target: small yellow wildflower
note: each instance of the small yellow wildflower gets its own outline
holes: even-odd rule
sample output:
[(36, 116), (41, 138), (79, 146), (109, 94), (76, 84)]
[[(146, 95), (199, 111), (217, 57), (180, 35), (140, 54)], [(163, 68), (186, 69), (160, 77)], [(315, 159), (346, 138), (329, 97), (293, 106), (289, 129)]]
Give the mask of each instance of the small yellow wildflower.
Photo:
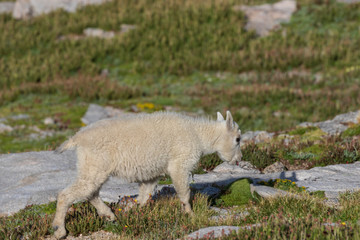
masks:
[(294, 185), (297, 183), (293, 182), (291, 183)]
[(352, 66), (345, 69), (346, 74), (347, 73), (355, 71), (360, 70), (360, 65), (356, 65), (358, 66)]
[(347, 224), (344, 222), (340, 223), (344, 226)]
[(128, 228), (127, 224), (126, 226), (125, 224), (125, 228)]
[(137, 199), (134, 199), (135, 202), (137, 202)]
[(150, 110), (155, 108), (155, 105), (152, 103), (147, 102), (145, 103), (140, 103), (136, 104), (137, 108), (141, 109), (139, 110), (149, 109), (150, 109)]
[(122, 211), (122, 209), (120, 208), (117, 210)]

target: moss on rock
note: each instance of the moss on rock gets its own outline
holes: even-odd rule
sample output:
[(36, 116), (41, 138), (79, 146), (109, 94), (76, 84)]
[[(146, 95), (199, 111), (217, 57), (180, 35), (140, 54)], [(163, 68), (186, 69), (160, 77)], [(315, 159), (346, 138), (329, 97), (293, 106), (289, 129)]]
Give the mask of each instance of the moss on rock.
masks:
[(259, 197), (257, 193), (252, 194), (250, 187), (251, 180), (247, 179), (242, 179), (236, 181), (229, 185), (224, 194), (222, 194), (216, 202), (219, 205), (226, 206), (224, 207), (235, 206), (242, 206), (248, 204), (250, 200), (256, 201)]

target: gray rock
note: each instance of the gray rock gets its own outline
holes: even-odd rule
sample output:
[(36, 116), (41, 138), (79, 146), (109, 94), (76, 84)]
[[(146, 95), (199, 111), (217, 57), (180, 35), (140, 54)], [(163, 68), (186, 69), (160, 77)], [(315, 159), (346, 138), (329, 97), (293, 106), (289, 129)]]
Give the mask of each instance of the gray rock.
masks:
[(12, 127), (7, 125), (0, 122), (0, 133), (6, 132), (10, 132), (14, 130), (13, 129)]
[(360, 0), (337, 0), (337, 2), (349, 4), (358, 3), (360, 2)]
[(263, 173), (268, 174), (266, 173), (282, 172), (286, 170), (286, 167), (280, 162), (275, 162), (274, 164), (270, 165), (263, 170)]
[(28, 138), (35, 140), (42, 139), (48, 137), (54, 136), (55, 134), (55, 132), (53, 131), (45, 131), (41, 130), (38, 126), (30, 126), (29, 129), (30, 130), (34, 131), (36, 133), (32, 133), (28, 135)]
[(308, 122), (304, 122), (302, 123), (301, 123), (297, 126), (302, 127), (313, 127), (317, 125), (314, 123)]
[(10, 117), (10, 119), (15, 120), (23, 120), (28, 119), (31, 117), (27, 114), (20, 114), (18, 115), (14, 115)]
[(360, 109), (359, 111), (351, 112), (343, 114), (338, 115), (331, 120), (329, 120), (321, 122), (313, 123), (305, 122), (300, 124), (299, 126), (301, 127), (305, 127), (314, 126), (318, 127), (323, 131), (328, 134), (333, 135), (339, 134), (343, 132), (347, 129), (348, 129), (348, 124), (355, 124), (359, 123), (360, 119)]
[(227, 209), (214, 207), (210, 207), (210, 209), (215, 211), (215, 212), (219, 214), (211, 217), (210, 216), (210, 220), (216, 221), (216, 222), (224, 220), (230, 218), (240, 219), (245, 217), (249, 215), (250, 213), (247, 211), (243, 211), (239, 213), (237, 212), (239, 211), (232, 211), (231, 209)]
[[(57, 193), (68, 185), (72, 183), (76, 176), (76, 157), (74, 152), (70, 151), (59, 155), (49, 152), (34, 152), (14, 154), (6, 154), (0, 155), (0, 215), (13, 213), (21, 209), (30, 204), (40, 204), (55, 200)], [(317, 167), (309, 170), (289, 171), (278, 173), (262, 174), (254, 173), (250, 171), (244, 172), (224, 172), (220, 173), (212, 172), (200, 175), (195, 174), (193, 177), (194, 181), (190, 187), (199, 191), (209, 192), (227, 185), (241, 178), (248, 178), (253, 180), (256, 192), (260, 193), (264, 192), (263, 196), (273, 196), (273, 191), (279, 192), (279, 190), (270, 189), (264, 186), (256, 186), (256, 182), (261, 181), (268, 181), (271, 179), (289, 179), (296, 182), (297, 186), (304, 186), (309, 191), (325, 191), (326, 196), (332, 200), (336, 201), (339, 193), (347, 191), (360, 190), (360, 161), (352, 164), (342, 164), (323, 167)], [(119, 196), (138, 195), (138, 184), (134, 183), (130, 184), (123, 180), (118, 178), (110, 178), (108, 182), (103, 186), (100, 192), (100, 196), (106, 201), (111, 202), (118, 202)], [(165, 186), (159, 186), (160, 190)]]
[(344, 114), (337, 115), (332, 121), (336, 123), (344, 124), (349, 123), (355, 123), (353, 124), (359, 123), (360, 119), (360, 109), (359, 111), (346, 113)]
[(43, 120), (43, 121), (45, 125), (51, 125), (55, 124), (55, 120), (53, 118), (49, 117), (48, 117)]
[(8, 13), (12, 13), (13, 9), (14, 9), (15, 3), (13, 2), (0, 2), (0, 14)]
[(95, 37), (107, 39), (113, 38), (115, 36), (115, 32), (113, 31), (105, 31), (101, 29), (97, 28), (86, 28), (83, 32), (86, 37)]
[(135, 25), (125, 24), (121, 24), (120, 28), (120, 32), (123, 33), (129, 32), (130, 31), (136, 29), (136, 26)]
[(82, 122), (87, 125), (88, 125), (97, 121), (100, 120), (108, 118), (117, 117), (127, 115), (127, 116), (132, 114), (134, 113), (128, 113), (122, 110), (107, 106), (108, 107), (103, 107), (96, 104), (90, 104), (87, 111), (84, 116), (85, 117), (81, 118)]
[(112, 118), (113, 117), (118, 117), (126, 115), (131, 115), (135, 113), (132, 113), (126, 112), (120, 109), (115, 108), (108, 106), (106, 106), (105, 108), (106, 114), (107, 112), (108, 117)]
[(255, 192), (259, 194), (261, 197), (266, 198), (280, 196), (285, 196), (292, 195), (291, 193), (286, 191), (282, 190), (267, 186), (259, 185), (255, 185), (251, 184), (251, 192)]
[(274, 134), (275, 133), (269, 133), (265, 131), (259, 131), (257, 135), (255, 136), (255, 140), (254, 138), (256, 144), (259, 143), (263, 142), (267, 142), (271, 140), (273, 138)]
[(241, 135), (241, 139), (240, 146), (244, 146), (250, 142), (258, 143), (270, 141), (273, 138), (274, 134), (275, 133), (269, 133), (265, 131), (249, 131)]
[(328, 134), (333, 135), (339, 134), (345, 131), (348, 127), (342, 124), (334, 122), (335, 121), (327, 120), (329, 121), (320, 122), (314, 125), (320, 128), (323, 131)]
[(260, 171), (254, 167), (251, 163), (245, 161), (241, 161), (240, 160), (239, 165), (231, 165), (226, 162), (224, 162), (216, 167), (217, 168), (214, 168), (212, 172), (219, 173), (260, 173)]
[(256, 131), (249, 131), (247, 132), (246, 132), (242, 134), (241, 135), (241, 145), (245, 145), (247, 142), (252, 141), (253, 141), (258, 132)]
[(239, 227), (237, 226), (216, 226), (212, 227), (209, 227), (200, 229), (190, 234), (183, 238), (184, 239), (192, 240), (197, 239), (204, 239), (202, 238), (211, 239), (218, 238), (224, 236), (229, 235), (234, 232), (238, 233), (237, 232), (239, 231)]
[(78, 0), (74, 1), (68, 0), (50, 0), (52, 1), (46, 0), (17, 0), (14, 7), (13, 12), (13, 17), (16, 19), (26, 19), (43, 14), (49, 13), (58, 9), (62, 9), (68, 12), (75, 12), (78, 8), (93, 4), (101, 4), (110, 0)]
[[(58, 192), (74, 181), (76, 176), (76, 159), (75, 155), (72, 151), (61, 154), (56, 154), (50, 152), (34, 152), (14, 154), (8, 154), (0, 155), (0, 215), (10, 214), (18, 211), (28, 205), (33, 204), (43, 204), (55, 200)], [(100, 195), (105, 201), (116, 202), (120, 195), (133, 195), (138, 193), (138, 183), (127, 184), (123, 179), (112, 178), (101, 188)]]
[(292, 15), (296, 10), (296, 0), (284, 0), (273, 4), (266, 4), (255, 6), (235, 6), (234, 9), (236, 11), (244, 11), (245, 14), (248, 20), (245, 28), (248, 30), (254, 30), (260, 36), (264, 36), (268, 35), (270, 31), (279, 27), (281, 23), (289, 22)]
[(184, 237), (183, 239), (189, 240), (200, 239), (211, 239), (218, 238), (224, 236), (230, 235), (234, 232), (239, 233), (237, 232), (241, 229), (250, 229), (252, 228), (262, 226), (259, 224), (251, 224), (253, 225), (243, 226), (242, 227), (236, 226), (216, 226), (204, 228), (198, 230)]
[(104, 119), (109, 117), (107, 112), (105, 108), (101, 106), (94, 104), (90, 104), (87, 111), (84, 116), (81, 120), (84, 124), (88, 125), (102, 119)]

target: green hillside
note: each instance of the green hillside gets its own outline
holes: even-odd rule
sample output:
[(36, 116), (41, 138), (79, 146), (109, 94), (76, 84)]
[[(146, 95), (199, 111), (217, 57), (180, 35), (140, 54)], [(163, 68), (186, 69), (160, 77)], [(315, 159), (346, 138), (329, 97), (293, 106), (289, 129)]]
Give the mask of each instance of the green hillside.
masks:
[[(297, 1), (298, 9), (288, 24), (283, 24), (282, 28), (272, 32), (268, 37), (258, 38), (254, 32), (244, 30), (246, 19), (242, 12), (233, 10), (234, 6), (240, 4), (257, 4), (276, 1), (220, 0), (204, 0), (200, 1), (182, 0), (161, 1), (157, 0), (116, 0), (102, 5), (85, 7), (73, 14), (61, 10), (29, 20), (13, 20), (10, 14), (0, 14), (0, 119), (13, 114), (28, 112), (34, 120), (40, 120), (52, 114), (67, 115), (69, 109), (79, 114), (71, 117), (79, 124), (72, 125), (73, 131), (80, 127), (80, 119), (87, 104), (91, 102), (129, 109), (135, 104), (153, 103), (157, 110), (170, 106), (175, 109), (193, 112), (204, 112), (213, 116), (216, 111), (231, 110), (242, 130), (260, 130), (277, 131), (291, 128), (304, 121), (317, 121), (329, 119), (337, 114), (359, 109), (360, 47), (360, 4), (343, 4), (328, 0), (307, 1), (303, 0)], [(120, 31), (122, 23), (134, 25), (135, 29), (110, 39), (90, 38), (76, 38), (82, 35), (85, 28), (99, 28), (110, 31)], [(69, 103), (71, 108), (63, 107)]]

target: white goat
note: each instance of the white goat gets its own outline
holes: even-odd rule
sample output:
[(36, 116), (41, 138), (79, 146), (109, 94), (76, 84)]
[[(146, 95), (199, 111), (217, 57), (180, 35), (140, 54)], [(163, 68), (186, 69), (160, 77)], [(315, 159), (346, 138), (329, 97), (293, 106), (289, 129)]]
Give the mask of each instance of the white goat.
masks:
[(57, 151), (61, 152), (76, 147), (78, 162), (77, 166), (78, 174), (76, 181), (71, 185), (59, 193), (58, 197), (56, 214), (53, 223), (56, 238), (66, 237), (65, 218), (68, 208), (74, 201), (89, 200), (95, 207), (100, 216), (107, 216), (111, 220), (115, 220), (115, 216), (110, 209), (99, 197), (99, 190), (111, 175), (120, 177), (132, 182), (140, 183), (139, 195), (138, 200), (141, 205), (145, 204), (156, 185), (159, 177), (165, 174), (169, 174), (186, 212), (192, 212), (189, 201), (190, 193), (188, 177), (202, 155), (210, 154), (216, 152), (222, 160), (235, 164), (242, 156), (240, 148), (240, 131), (238, 125), (233, 120), (231, 113), (227, 111), (226, 120), (218, 111), (216, 121), (200, 118), (195, 118), (175, 113), (161, 112), (150, 114), (141, 114), (119, 118), (108, 119), (99, 121), (82, 129), (74, 136), (60, 146)]

